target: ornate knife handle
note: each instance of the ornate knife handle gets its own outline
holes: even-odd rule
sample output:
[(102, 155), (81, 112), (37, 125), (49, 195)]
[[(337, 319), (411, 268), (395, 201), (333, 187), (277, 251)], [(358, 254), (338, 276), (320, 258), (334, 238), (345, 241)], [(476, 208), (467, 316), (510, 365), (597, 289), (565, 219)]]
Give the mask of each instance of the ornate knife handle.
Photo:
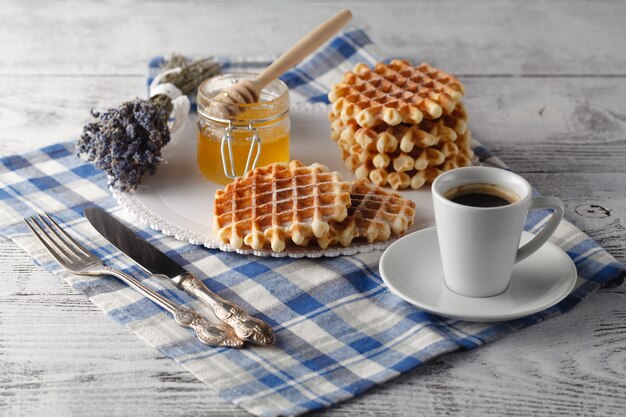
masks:
[(203, 282), (195, 277), (191, 274), (182, 274), (172, 279), (175, 284), (197, 298), (207, 303), (213, 310), (218, 319), (231, 326), (238, 338), (261, 345), (272, 345), (275, 341), (275, 337), (271, 327), (266, 323), (249, 315), (244, 309), (237, 305), (226, 300), (209, 290)]
[(197, 337), (202, 343), (213, 346), (241, 347), (244, 343), (233, 334), (232, 329), (225, 325), (215, 324), (211, 323), (195, 311), (182, 307), (178, 307), (174, 315), (176, 322), (185, 327), (192, 328), (195, 332)]
[(212, 346), (241, 347), (243, 343), (228, 325), (220, 324), (213, 324), (196, 312), (190, 309), (183, 307), (159, 294), (133, 277), (119, 270), (106, 266), (98, 269), (98, 271), (91, 271), (94, 273), (115, 276), (157, 304), (171, 313), (174, 317), (176, 322), (180, 325), (194, 330), (198, 339), (204, 344)]

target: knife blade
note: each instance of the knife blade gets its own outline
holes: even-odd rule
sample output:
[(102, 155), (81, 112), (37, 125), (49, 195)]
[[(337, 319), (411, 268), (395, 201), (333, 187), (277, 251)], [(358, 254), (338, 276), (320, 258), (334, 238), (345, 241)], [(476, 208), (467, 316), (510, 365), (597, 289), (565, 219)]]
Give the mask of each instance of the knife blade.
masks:
[(164, 276), (168, 278), (178, 287), (209, 305), (219, 319), (232, 327), (238, 337), (244, 340), (263, 345), (269, 345), (274, 343), (275, 339), (272, 329), (268, 324), (249, 315), (243, 308), (229, 301), (210, 291), (202, 281), (198, 279), (173, 260), (149, 243), (137, 235), (128, 227), (104, 210), (98, 207), (84, 208), (84, 215), (92, 226), (108, 241), (154, 276)]

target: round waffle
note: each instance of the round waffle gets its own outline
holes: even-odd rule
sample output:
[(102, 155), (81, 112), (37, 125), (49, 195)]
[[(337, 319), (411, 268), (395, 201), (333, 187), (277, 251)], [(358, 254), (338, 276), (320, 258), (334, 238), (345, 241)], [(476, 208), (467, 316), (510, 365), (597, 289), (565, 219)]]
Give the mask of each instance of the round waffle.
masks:
[(415, 212), (415, 203), (402, 197), (398, 194), (389, 192), (371, 184), (368, 180), (362, 179), (351, 182), (350, 191), (351, 204), (348, 210), (348, 216), (342, 222), (332, 222), (328, 233), (323, 237), (317, 240), (318, 244), (324, 249), (330, 245), (339, 243), (343, 246), (350, 246), (353, 240), (357, 238), (365, 238), (369, 243), (388, 240), (391, 235), (403, 235), (413, 223)]
[(341, 175), (336, 172), (330, 172), (326, 166), (319, 164), (305, 166), (299, 161), (292, 161), (288, 164), (279, 163), (257, 168), (236, 179), (222, 190), (216, 191), (214, 207), (214, 232), (217, 238), (237, 249), (245, 245), (259, 251), (268, 244), (274, 252), (284, 251), (288, 239), (297, 245), (305, 246), (311, 238), (322, 238), (329, 230), (329, 222), (334, 221), (340, 222), (346, 218), (351, 200), (349, 183), (342, 181)]
[(395, 126), (401, 123), (418, 124), (424, 119), (436, 119), (444, 115), (451, 114), (462, 99), (464, 92), (464, 86), (454, 77), (425, 63), (414, 67), (407, 61), (393, 60), (388, 64), (378, 62), (373, 69), (364, 64), (357, 64), (353, 70), (345, 74), (343, 82), (334, 85), (329, 94), (329, 99), (332, 104), (332, 112), (346, 122), (353, 120), (361, 127), (372, 127), (385, 124)]

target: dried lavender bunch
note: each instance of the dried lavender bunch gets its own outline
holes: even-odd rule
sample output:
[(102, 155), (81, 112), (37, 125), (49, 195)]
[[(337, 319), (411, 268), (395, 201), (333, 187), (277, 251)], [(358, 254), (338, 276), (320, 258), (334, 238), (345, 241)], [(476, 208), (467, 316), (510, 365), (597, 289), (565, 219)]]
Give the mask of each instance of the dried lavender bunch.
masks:
[(98, 120), (85, 126), (77, 145), (77, 151), (87, 156), (88, 160), (93, 162), (96, 168), (105, 171), (109, 179), (109, 186), (125, 191), (133, 190), (145, 174), (153, 175), (161, 161), (161, 149), (170, 141), (170, 134), (167, 124), (168, 114), (163, 107), (149, 101), (138, 99), (124, 103), (116, 108), (100, 113), (92, 110), (92, 116)]
[[(135, 189), (145, 174), (154, 175), (159, 165), (162, 161), (161, 150), (170, 140), (170, 133), (167, 123), (172, 106), (170, 97), (163, 95), (157, 95), (147, 100), (137, 98), (123, 103), (119, 106), (103, 112), (91, 110), (91, 114), (96, 120), (85, 125), (77, 144), (77, 152), (86, 156), (97, 168), (106, 172), (109, 179), (109, 186), (124, 191), (130, 191)], [(192, 93), (203, 80), (219, 73), (219, 65), (210, 58), (185, 63), (182, 67), (182, 71), (176, 74), (169, 74), (164, 81), (174, 83), (185, 94)], [(180, 56), (173, 56), (172, 60), (183, 63)]]

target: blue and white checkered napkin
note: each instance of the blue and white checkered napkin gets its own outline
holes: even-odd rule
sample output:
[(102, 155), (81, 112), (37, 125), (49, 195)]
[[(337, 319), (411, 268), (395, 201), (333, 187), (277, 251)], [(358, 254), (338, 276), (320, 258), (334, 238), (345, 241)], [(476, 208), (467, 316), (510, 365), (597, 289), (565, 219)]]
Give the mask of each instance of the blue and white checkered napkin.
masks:
[[(74, 276), (61, 270), (28, 232), (21, 219), (38, 211), (52, 211), (60, 221), (108, 263), (144, 279), (146, 275), (95, 233), (82, 216), (82, 209), (95, 203), (120, 216), (125, 215), (106, 189), (106, 176), (75, 156), (73, 143), (61, 143), (28, 153), (0, 158), (0, 233), (12, 239), (47, 269), (57, 274), (88, 297), (114, 320), (128, 328), (149, 344), (175, 360), (226, 399), (259, 416), (294, 415), (333, 405), (363, 392), (446, 352), (477, 347), (524, 327), (560, 314), (570, 309), (603, 285), (620, 281), (626, 269), (586, 235), (565, 220), (551, 239), (565, 250), (577, 265), (579, 280), (573, 293), (556, 306), (537, 314), (509, 322), (482, 324), (442, 318), (423, 312), (393, 295), (384, 287), (378, 272), (379, 252), (344, 257), (313, 259), (261, 258), (209, 250), (181, 242), (145, 228), (138, 229), (139, 233), (202, 279), (209, 288), (226, 298), (237, 302), (274, 327), (278, 340), (272, 348), (248, 347), (240, 350), (207, 347), (198, 342), (191, 332), (176, 325), (171, 317), (148, 300), (113, 278), (90, 278)], [(372, 43), (363, 31), (355, 30), (343, 34), (283, 78), (294, 94), (294, 100), (325, 101), (329, 86), (342, 78), (342, 73), (360, 61), (371, 63), (377, 59)], [(171, 299), (206, 311), (206, 307), (169, 284), (150, 279), (149, 284)], [(257, 69), (268, 62), (237, 62), (224, 60), (225, 70)], [(546, 213), (532, 212), (525, 229), (533, 231), (543, 223)], [(476, 151), (484, 159), (491, 156), (479, 146)]]

